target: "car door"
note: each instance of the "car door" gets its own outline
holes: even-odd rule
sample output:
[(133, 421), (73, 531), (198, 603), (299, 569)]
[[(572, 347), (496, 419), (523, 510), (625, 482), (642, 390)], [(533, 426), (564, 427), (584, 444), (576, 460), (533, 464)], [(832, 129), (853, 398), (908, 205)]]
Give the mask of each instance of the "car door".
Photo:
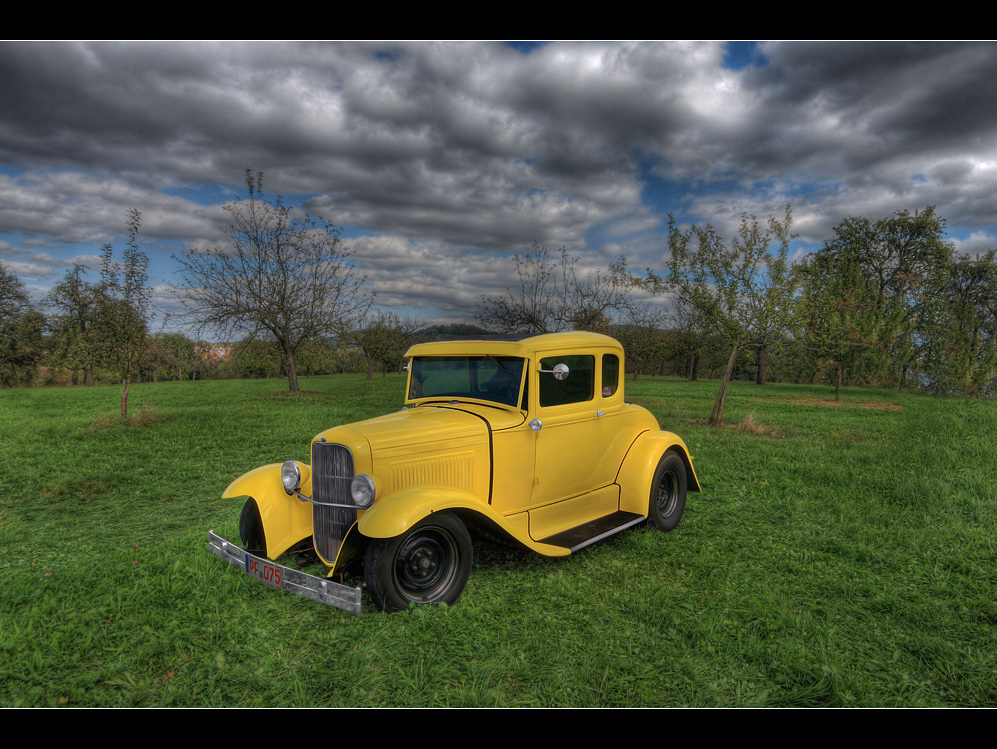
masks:
[[(536, 435), (536, 457), (531, 505), (535, 507), (577, 496), (613, 483), (619, 466), (618, 449), (613, 448), (618, 430), (615, 383), (603, 385), (603, 352), (584, 354), (566, 353), (545, 355), (540, 360), (537, 375), (538, 393), (536, 414), (542, 425)], [(561, 381), (554, 376), (553, 371), (558, 363), (568, 365), (568, 376)], [(607, 387), (612, 390), (607, 399)]]

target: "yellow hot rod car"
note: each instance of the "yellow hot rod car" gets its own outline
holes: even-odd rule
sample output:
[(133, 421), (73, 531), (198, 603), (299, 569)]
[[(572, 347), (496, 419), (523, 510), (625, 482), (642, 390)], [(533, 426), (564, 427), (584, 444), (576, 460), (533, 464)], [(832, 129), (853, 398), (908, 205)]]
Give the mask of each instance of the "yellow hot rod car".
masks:
[[(223, 492), (223, 498), (248, 497), (239, 520), (243, 549), (210, 532), (210, 551), (271, 585), (359, 613), (362, 587), (381, 610), (397, 611), (415, 604), (454, 603), (463, 591), (471, 568), (471, 532), (503, 537), (545, 556), (563, 556), (646, 520), (664, 532), (676, 528), (684, 509), (687, 491), (701, 490), (686, 445), (677, 435), (662, 431), (649, 411), (624, 401), (624, 351), (617, 341), (599, 334), (575, 332), (537, 335), (513, 340), (466, 340), (418, 344), (409, 349), (406, 406), (400, 412), (322, 432), (311, 442), (311, 465), (293, 461), (261, 467), (237, 479)], [(284, 553), (309, 547), (330, 570), (324, 579), (273, 562)], [(343, 583), (363, 579), (362, 586)]]

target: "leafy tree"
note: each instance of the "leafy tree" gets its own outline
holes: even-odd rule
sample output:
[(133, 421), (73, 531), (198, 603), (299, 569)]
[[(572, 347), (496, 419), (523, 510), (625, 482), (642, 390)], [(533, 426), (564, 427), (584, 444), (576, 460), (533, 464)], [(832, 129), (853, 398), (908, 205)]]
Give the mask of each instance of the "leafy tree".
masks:
[(944, 394), (982, 395), (990, 398), (997, 394), (997, 252), (992, 251), (974, 258), (964, 257), (953, 260), (943, 294), (938, 297), (924, 324), (926, 331), (924, 376), (928, 390)]
[(95, 298), (96, 310), (94, 329), (97, 351), (102, 364), (122, 380), (121, 416), (126, 419), (128, 396), (132, 377), (138, 373), (141, 364), (147, 355), (148, 310), (151, 292), (147, 285), (148, 258), (138, 245), (137, 239), (141, 216), (137, 210), (131, 210), (128, 226), (128, 240), (121, 262), (114, 261), (111, 244), (103, 246), (101, 277)]
[(400, 361), (402, 355), (413, 339), (413, 332), (418, 325), (409, 320), (404, 320), (393, 314), (379, 312), (366, 316), (355, 329), (351, 338), (363, 352), (368, 362), (367, 379), (372, 380), (375, 366), (381, 368), (383, 376)]
[(148, 344), (148, 356), (146, 364), (153, 372), (154, 380), (158, 381), (160, 371), (172, 380), (177, 381), (194, 377), (197, 369), (202, 362), (203, 344), (178, 333), (160, 333), (150, 337)]
[(0, 387), (10, 387), (32, 383), (37, 370), (37, 363), (42, 352), (44, 317), (32, 308), (24, 284), (0, 264)]
[(851, 380), (868, 384), (916, 384), (934, 308), (943, 297), (953, 249), (943, 239), (945, 221), (935, 216), (933, 206), (919, 212), (899, 211), (879, 221), (850, 217), (834, 228), (835, 238), (800, 266), (799, 273), (803, 291), (799, 307), (808, 347), (818, 356), (834, 362), (839, 386), (845, 369), (851, 371)]
[(304, 372), (305, 376), (310, 376), (318, 374), (327, 374), (336, 372), (337, 360), (337, 347), (335, 343), (327, 339), (314, 339), (305, 343), (299, 351), (296, 357), (296, 362), (299, 372)]
[(802, 293), (798, 303), (798, 339), (805, 341), (807, 350), (816, 356), (818, 370), (826, 360), (832, 363), (836, 375), (835, 400), (839, 399), (844, 367), (853, 363), (860, 354), (860, 348), (879, 349), (877, 330), (873, 316), (865, 313), (874, 307), (875, 292), (863, 276), (856, 254), (831, 252), (822, 250), (803, 261), (796, 271), (802, 286)]
[(49, 326), (60, 350), (58, 359), (73, 372), (73, 381), (75, 385), (78, 370), (82, 369), (84, 373), (84, 385), (94, 386), (94, 365), (97, 358), (97, 347), (94, 328), (97, 311), (98, 287), (84, 280), (85, 270), (81, 265), (75, 265), (45, 298), (46, 305), (58, 313), (49, 320)]
[(792, 217), (789, 205), (782, 220), (771, 218), (764, 229), (755, 217), (743, 216), (738, 232), (728, 243), (709, 225), (680, 231), (671, 215), (669, 219), (669, 257), (667, 274), (662, 276), (649, 269), (646, 283), (652, 290), (673, 292), (678, 303), (694, 310), (705, 328), (720, 335), (730, 348), (730, 354), (710, 420), (715, 426), (722, 423), (727, 388), (739, 353), (744, 347), (755, 346), (764, 349), (774, 344), (786, 333), (792, 314), (792, 300), (796, 282), (790, 271), (788, 257)]
[(255, 339), (248, 339), (232, 345), (226, 365), (228, 371), (234, 370), (236, 377), (265, 378), (280, 376), (283, 359), (281, 350), (272, 342)]
[(196, 250), (176, 258), (184, 285), (176, 290), (188, 322), (199, 330), (210, 330), (228, 340), (264, 337), (276, 342), (283, 354), (291, 393), (299, 390), (295, 356), (306, 342), (323, 337), (341, 338), (370, 302), (360, 294), (364, 278), (358, 278), (349, 260), (351, 252), (342, 246), (338, 229), (328, 224), (314, 222), (310, 217), (296, 218), (280, 197), (268, 198), (262, 191), (262, 173), (255, 177), (247, 170), (248, 199), (225, 207), (231, 222), (224, 230), (228, 244), (207, 250)]

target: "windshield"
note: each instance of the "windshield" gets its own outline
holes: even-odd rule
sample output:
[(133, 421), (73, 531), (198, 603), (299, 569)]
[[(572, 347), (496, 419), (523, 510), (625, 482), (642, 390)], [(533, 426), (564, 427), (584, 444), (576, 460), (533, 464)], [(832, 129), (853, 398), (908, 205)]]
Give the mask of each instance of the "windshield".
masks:
[(443, 397), (456, 399), (467, 398), (490, 401), (509, 406), (519, 405), (524, 360), (517, 357), (451, 356), (447, 357), (414, 357), (411, 363), (411, 374), (409, 392), (409, 399), (432, 397)]

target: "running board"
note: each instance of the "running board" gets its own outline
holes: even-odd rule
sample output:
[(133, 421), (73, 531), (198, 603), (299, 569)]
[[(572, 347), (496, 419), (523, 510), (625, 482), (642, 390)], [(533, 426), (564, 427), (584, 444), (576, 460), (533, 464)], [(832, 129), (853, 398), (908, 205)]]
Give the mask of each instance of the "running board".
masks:
[(628, 512), (619, 511), (542, 539), (538, 542), (569, 549), (575, 552), (591, 544), (629, 528), (645, 520), (644, 516)]

